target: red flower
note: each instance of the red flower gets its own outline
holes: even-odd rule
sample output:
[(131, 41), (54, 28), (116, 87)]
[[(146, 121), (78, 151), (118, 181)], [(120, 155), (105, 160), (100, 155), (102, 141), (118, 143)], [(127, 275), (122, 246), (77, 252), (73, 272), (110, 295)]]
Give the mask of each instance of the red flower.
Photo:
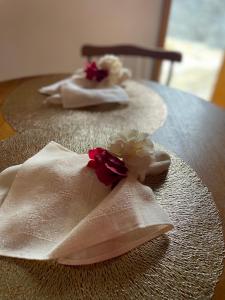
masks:
[(95, 62), (91, 62), (93, 63), (87, 63), (85, 70), (84, 70), (86, 74), (86, 78), (90, 80), (91, 80), (95, 79), (97, 70), (97, 66)]
[(128, 169), (126, 167), (123, 161), (118, 158), (114, 156), (106, 150), (102, 148), (95, 148), (91, 150), (90, 149), (88, 153), (90, 160), (87, 166), (90, 168), (94, 169), (97, 176), (100, 181), (106, 185), (112, 185), (113, 188), (121, 179), (126, 177)]
[(86, 74), (86, 79), (91, 80), (97, 80), (95, 81), (100, 82), (109, 75), (109, 74), (108, 70), (102, 69), (98, 69), (98, 68), (95, 62), (91, 62), (93, 63), (87, 63), (86, 68), (85, 67), (84, 71)]
[(109, 73), (108, 70), (102, 69), (98, 69), (96, 73), (96, 80), (97, 82), (101, 82), (104, 78), (108, 77)]

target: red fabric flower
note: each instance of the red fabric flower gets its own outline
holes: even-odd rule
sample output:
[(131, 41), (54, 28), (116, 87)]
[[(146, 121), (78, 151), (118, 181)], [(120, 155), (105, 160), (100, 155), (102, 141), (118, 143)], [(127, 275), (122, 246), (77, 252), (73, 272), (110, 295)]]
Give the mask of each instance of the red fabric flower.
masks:
[(94, 169), (97, 176), (100, 181), (106, 185), (112, 185), (113, 188), (121, 179), (126, 177), (128, 169), (126, 167), (123, 161), (113, 155), (105, 149), (101, 148), (95, 148), (91, 150), (90, 149), (88, 153), (90, 160), (87, 166), (90, 168)]
[(108, 70), (102, 69), (98, 69), (96, 73), (96, 80), (97, 82), (101, 82), (104, 78), (108, 77), (109, 73)]
[(87, 63), (86, 68), (85, 67), (84, 71), (86, 74), (86, 79), (91, 80), (97, 80), (95, 81), (100, 82), (108, 76), (109, 74), (108, 70), (103, 69), (99, 69), (96, 64), (95, 62), (90, 62), (92, 63)]
[(95, 79), (97, 70), (97, 66), (95, 62), (91, 62), (93, 63), (87, 63), (85, 70), (84, 70), (86, 74), (86, 78), (89, 80), (91, 80)]

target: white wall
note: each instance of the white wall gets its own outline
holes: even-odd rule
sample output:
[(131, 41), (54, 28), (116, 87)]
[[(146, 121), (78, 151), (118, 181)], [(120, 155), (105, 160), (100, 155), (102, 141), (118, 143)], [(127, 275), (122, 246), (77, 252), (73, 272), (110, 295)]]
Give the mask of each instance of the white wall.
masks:
[(0, 0), (0, 80), (4, 80), (33, 75), (72, 71), (81, 65), (80, 50), (81, 45), (85, 43), (101, 44), (132, 43), (144, 46), (155, 46), (158, 35), (162, 0)]

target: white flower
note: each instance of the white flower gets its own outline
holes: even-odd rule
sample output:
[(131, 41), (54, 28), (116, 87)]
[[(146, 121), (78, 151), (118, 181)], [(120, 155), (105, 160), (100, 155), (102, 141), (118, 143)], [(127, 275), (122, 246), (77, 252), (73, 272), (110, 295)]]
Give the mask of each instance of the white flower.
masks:
[(115, 74), (119, 73), (123, 66), (121, 61), (117, 56), (113, 55), (106, 55), (102, 57), (101, 57), (98, 62), (98, 67), (102, 69), (107, 69), (110, 73)]
[(129, 69), (123, 68), (123, 65), (121, 61), (117, 56), (113, 55), (106, 55), (102, 57), (99, 60), (97, 64), (99, 68), (104, 69), (109, 71), (109, 76), (104, 80), (106, 84), (110, 86), (113, 85), (120, 84), (127, 79), (131, 77), (131, 73)]
[(109, 151), (123, 159), (130, 172), (134, 174), (138, 178), (143, 181), (148, 172), (150, 164), (155, 160), (155, 154), (154, 145), (151, 140), (149, 134), (147, 133), (140, 132), (136, 130), (132, 130), (122, 134), (118, 135), (112, 142), (109, 147)]
[(121, 84), (126, 80), (130, 78), (131, 78), (132, 74), (130, 69), (124, 68), (122, 68), (120, 72), (120, 77), (119, 75), (118, 82), (116, 83)]

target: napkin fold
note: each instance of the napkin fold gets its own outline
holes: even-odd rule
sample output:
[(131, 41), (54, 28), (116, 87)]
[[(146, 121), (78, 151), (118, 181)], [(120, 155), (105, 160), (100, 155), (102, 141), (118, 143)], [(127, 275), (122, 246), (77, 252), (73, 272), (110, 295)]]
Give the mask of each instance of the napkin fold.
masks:
[(104, 87), (100, 88), (92, 87), (87, 88), (79, 85), (77, 81), (82, 79), (80, 77), (74, 76), (73, 77), (63, 80), (46, 87), (41, 88), (39, 91), (43, 94), (50, 95), (45, 100), (46, 103), (55, 104), (61, 104), (65, 109), (86, 107), (95, 105), (99, 105), (105, 103), (117, 103), (126, 104), (129, 102), (129, 98), (125, 90), (119, 86), (115, 85), (110, 87)]
[(61, 104), (65, 108), (77, 108), (95, 105), (99, 105), (103, 103), (127, 103), (129, 100), (127, 93), (121, 86), (123, 82), (131, 77), (131, 73), (129, 69), (123, 67), (122, 61), (117, 56), (111, 55), (106, 55), (101, 57), (98, 62), (88, 62), (85, 68), (76, 70), (76, 72), (70, 77), (55, 83), (49, 86), (43, 87), (38, 91), (49, 96), (45, 102), (52, 104)]
[[(35, 155), (20, 165), (13, 166), (3, 171), (0, 175), (0, 255), (20, 258), (42, 260), (54, 259), (62, 264), (77, 265), (90, 264), (106, 260), (120, 255), (164, 233), (173, 228), (172, 223), (155, 198), (152, 190), (138, 181), (130, 174), (124, 179), (112, 190), (99, 181), (92, 169), (86, 167), (89, 159), (87, 154), (77, 154), (52, 141)], [(159, 152), (156, 157), (159, 161), (155, 161), (152, 169), (154, 174), (164, 171), (165, 167), (160, 164), (160, 159), (164, 159), (163, 152)]]

